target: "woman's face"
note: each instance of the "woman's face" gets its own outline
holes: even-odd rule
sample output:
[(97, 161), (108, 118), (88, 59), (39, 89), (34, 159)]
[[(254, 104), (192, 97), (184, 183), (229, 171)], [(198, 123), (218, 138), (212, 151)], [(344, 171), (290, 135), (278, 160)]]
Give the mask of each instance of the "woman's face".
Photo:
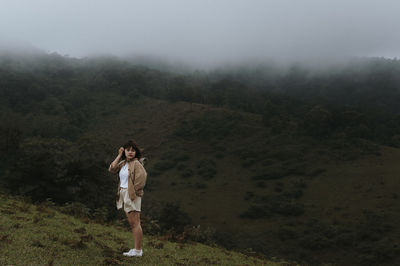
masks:
[(131, 147), (128, 148), (124, 150), (126, 158), (129, 160), (131, 160), (135, 157), (136, 153), (136, 151)]

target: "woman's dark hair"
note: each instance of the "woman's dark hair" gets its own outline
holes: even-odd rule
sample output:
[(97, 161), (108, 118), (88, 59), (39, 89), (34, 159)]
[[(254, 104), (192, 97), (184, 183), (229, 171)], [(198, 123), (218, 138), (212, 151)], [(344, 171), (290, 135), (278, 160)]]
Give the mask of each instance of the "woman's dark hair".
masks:
[[(124, 144), (123, 147), (125, 149), (127, 149), (131, 147), (136, 151), (135, 158), (136, 158), (140, 159), (142, 155), (142, 153), (140, 149), (138, 147), (137, 142), (136, 144), (135, 140), (130, 140)], [(123, 160), (126, 159), (125, 152), (123, 152), (122, 155), (121, 159)]]

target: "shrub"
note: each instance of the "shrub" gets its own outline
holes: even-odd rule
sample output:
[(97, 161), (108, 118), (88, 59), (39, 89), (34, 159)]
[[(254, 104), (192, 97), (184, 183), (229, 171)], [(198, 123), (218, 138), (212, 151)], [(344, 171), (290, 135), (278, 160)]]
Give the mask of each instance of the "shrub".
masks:
[(287, 198), (293, 198), (297, 199), (301, 197), (302, 195), (303, 197), (303, 191), (300, 189), (294, 189), (288, 192), (283, 193), (283, 196)]
[(246, 200), (248, 200), (254, 197), (255, 196), (254, 192), (249, 191), (247, 192), (246, 193), (246, 194), (244, 198)]
[(324, 249), (329, 247), (332, 245), (332, 241), (328, 238), (323, 235), (314, 233), (315, 234), (306, 234), (302, 237), (299, 240), (302, 246), (308, 249), (315, 249), (319, 250), (320, 249)]
[(304, 211), (304, 206), (298, 203), (286, 200), (276, 200), (271, 206), (271, 210), (275, 213), (280, 214), (286, 216), (299, 216), (303, 214), (305, 210)]
[(309, 173), (307, 175), (312, 177), (317, 176), (327, 171), (327, 170), (323, 168), (319, 168), (314, 170), (313, 170)]
[(187, 169), (183, 171), (181, 175), (182, 178), (188, 178), (192, 177), (194, 173), (193, 170), (189, 169)]
[(266, 210), (265, 206), (261, 206), (253, 205), (254, 206), (250, 206), (250, 208), (244, 212), (240, 214), (240, 217), (243, 218), (257, 219), (269, 217), (271, 216), (267, 209)]
[(267, 159), (263, 161), (262, 164), (264, 166), (269, 166), (273, 164), (274, 162), (274, 161), (270, 159)]
[(183, 232), (185, 226), (190, 224), (191, 223), (191, 219), (189, 215), (185, 212), (181, 210), (179, 204), (175, 203), (165, 203), (165, 204), (162, 208), (160, 213), (157, 218), (158, 218), (159, 224), (162, 232), (166, 232), (169, 230), (173, 230), (174, 232), (179, 233)]
[(217, 145), (213, 148), (215, 148), (215, 150), (220, 152), (224, 152), (228, 149), (224, 146)]
[(203, 183), (196, 183), (195, 187), (199, 189), (206, 189), (207, 187), (207, 185)]
[(108, 219), (108, 209), (104, 206), (100, 208), (96, 208), (91, 215), (92, 218), (96, 221), (100, 223), (105, 223)]
[(294, 239), (298, 238), (298, 234), (295, 229), (286, 226), (282, 226), (278, 231), (278, 235), (279, 237), (282, 241)]
[(258, 181), (257, 183), (256, 181), (256, 186), (260, 188), (265, 188), (266, 186), (265, 182), (263, 181)]
[(226, 156), (222, 153), (219, 153), (219, 152), (215, 154), (215, 156), (217, 159), (221, 159), (225, 157)]
[(273, 158), (280, 161), (286, 161), (292, 159), (302, 158), (303, 154), (295, 148), (289, 149), (291, 148), (284, 148), (286, 149), (281, 149), (277, 151), (272, 153), (271, 156)]
[(256, 161), (255, 159), (247, 159), (243, 161), (241, 165), (246, 168), (254, 164)]
[(204, 159), (200, 161), (197, 166), (199, 175), (206, 179), (210, 179), (216, 176), (216, 165), (214, 161), (209, 159)]
[(177, 170), (181, 171), (186, 169), (187, 167), (187, 165), (183, 163), (178, 163), (176, 167), (177, 169)]
[(186, 238), (197, 242), (206, 243), (204, 244), (210, 245), (215, 243), (215, 235), (216, 231), (215, 228), (209, 226), (203, 229), (200, 225), (196, 225), (198, 226), (186, 226), (184, 232)]
[(272, 169), (270, 170), (264, 170), (265, 173), (260, 175), (253, 176), (252, 179), (255, 180), (273, 180), (280, 179), (288, 175), (288, 174), (287, 170), (283, 169)]
[(305, 164), (293, 164), (295, 165), (286, 166), (288, 167), (287, 170), (286, 175), (296, 175), (300, 176), (305, 175)]
[(61, 212), (72, 215), (79, 218), (86, 218), (90, 217), (90, 210), (85, 204), (78, 202), (71, 202), (73, 203), (68, 202), (61, 206), (60, 208)]
[(294, 188), (303, 189), (307, 187), (307, 185), (304, 180), (300, 179), (301, 180), (295, 180), (292, 185), (293, 185)]

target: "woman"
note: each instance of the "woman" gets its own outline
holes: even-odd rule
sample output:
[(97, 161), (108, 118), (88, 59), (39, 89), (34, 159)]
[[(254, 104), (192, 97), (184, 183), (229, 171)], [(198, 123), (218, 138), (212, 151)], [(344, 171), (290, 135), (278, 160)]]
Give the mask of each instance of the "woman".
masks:
[(143, 166), (143, 162), (144, 158), (141, 158), (141, 152), (134, 140), (130, 140), (119, 149), (118, 155), (109, 167), (109, 172), (115, 173), (119, 173), (119, 180), (116, 205), (117, 205), (117, 210), (123, 208), (125, 212), (133, 234), (135, 248), (123, 253), (126, 256), (137, 256), (139, 257), (143, 255), (142, 246), (142, 238), (143, 234), (140, 222), (141, 202), (144, 193), (143, 189), (145, 185), (147, 177), (147, 173)]

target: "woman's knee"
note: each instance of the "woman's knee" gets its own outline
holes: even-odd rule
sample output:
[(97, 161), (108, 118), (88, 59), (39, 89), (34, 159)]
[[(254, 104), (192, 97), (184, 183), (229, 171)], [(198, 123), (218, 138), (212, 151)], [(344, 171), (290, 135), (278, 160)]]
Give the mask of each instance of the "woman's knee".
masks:
[(132, 228), (137, 228), (135, 227), (140, 226), (140, 217), (138, 212), (134, 211), (127, 213), (128, 221)]
[(135, 224), (133, 220), (129, 217), (128, 218), (128, 222), (131, 228), (134, 228), (135, 226)]

